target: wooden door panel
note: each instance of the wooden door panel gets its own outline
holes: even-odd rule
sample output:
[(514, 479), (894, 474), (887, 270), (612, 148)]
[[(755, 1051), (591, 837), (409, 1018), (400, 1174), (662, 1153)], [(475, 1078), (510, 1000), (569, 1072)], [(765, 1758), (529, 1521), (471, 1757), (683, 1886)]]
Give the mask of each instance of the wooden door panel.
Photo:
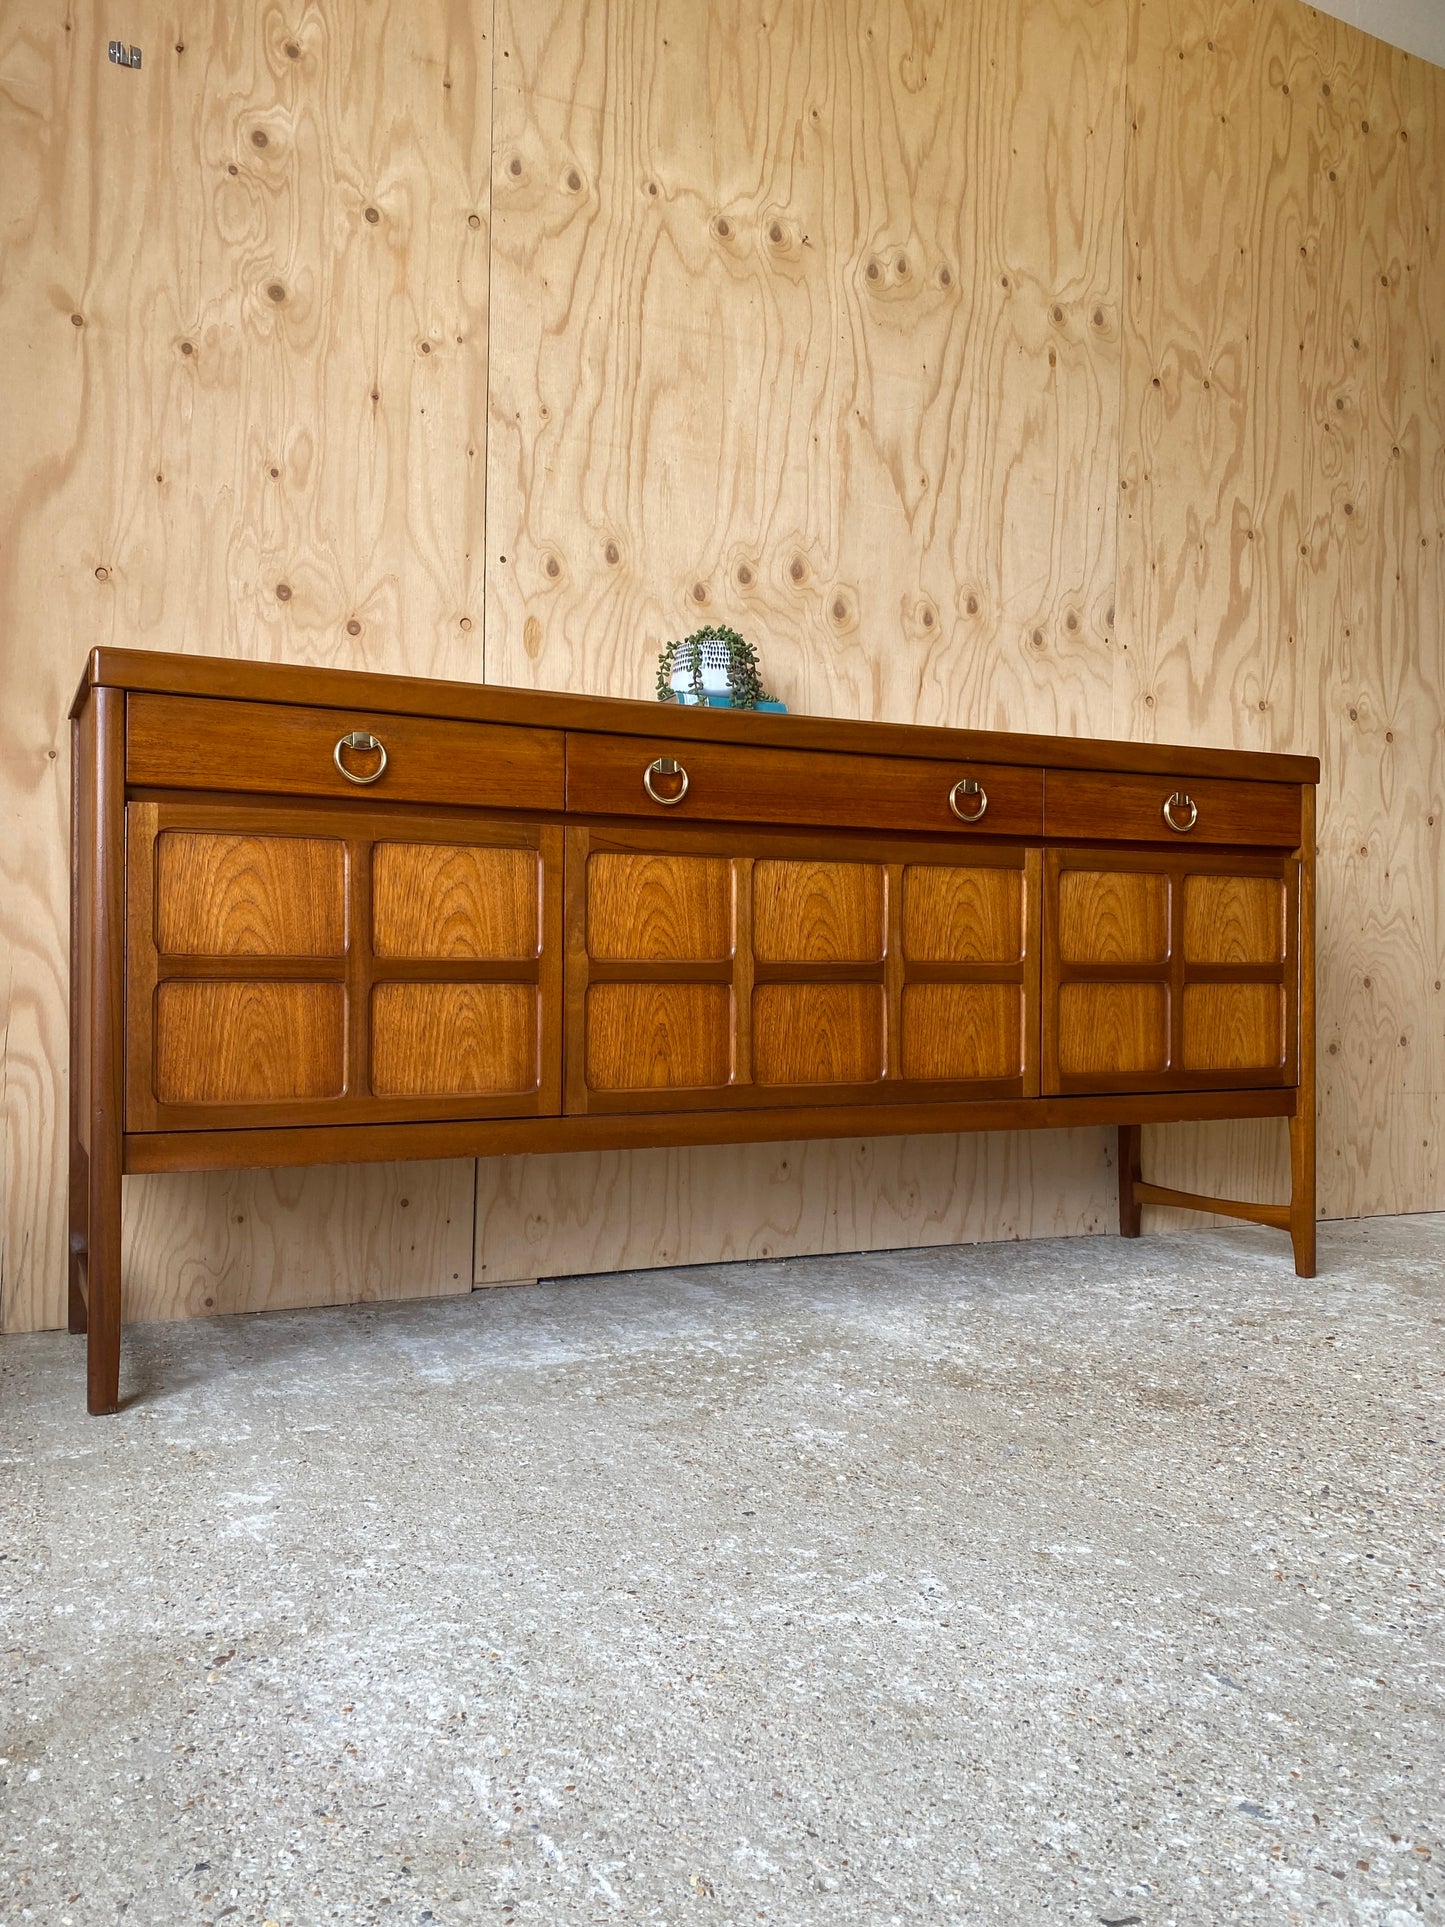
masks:
[(1276, 963), (1285, 956), (1287, 894), (1282, 879), (1274, 877), (1218, 876), (1189, 874), (1184, 877), (1183, 945), (1185, 957), (1189, 962), (1227, 964)]
[(868, 984), (797, 984), (771, 983), (757, 987), (752, 1003), (752, 1057), (754, 1076), (758, 1085), (815, 1085), (872, 1083), (882, 1078), (884, 1069), (884, 1004), (882, 987)]
[(1280, 986), (1265, 984), (1187, 984), (1183, 990), (1182, 1057), (1184, 1069), (1219, 1072), (1276, 1070), (1284, 1061), (1284, 993)]
[(168, 831), (158, 836), (155, 853), (155, 942), (160, 950), (171, 955), (339, 957), (345, 950), (345, 844), (337, 838), (305, 838)]
[(373, 987), (371, 1027), (371, 1089), (378, 1096), (481, 1096), (505, 1093), (519, 1095), (536, 1090), (539, 1077), (538, 992), (533, 986), (501, 983), (472, 984), (386, 983)]
[(1061, 958), (1068, 963), (1103, 964), (1138, 964), (1163, 963), (1169, 955), (1170, 907), (1170, 879), (1166, 874), (1070, 869), (1061, 873), (1058, 894), (1058, 941)]
[(1067, 983), (1059, 991), (1058, 1048), (1060, 1069), (1068, 1076), (1106, 1074), (1110, 1076), (1162, 1074), (1169, 1069), (1169, 991), (1160, 983)]
[(1299, 1004), (1299, 859), (1260, 851), (1121, 852), (1096, 849), (1050, 849), (1045, 862), (1043, 973), (1043, 1089), (1050, 1094), (1210, 1089), (1292, 1084), (1297, 1080)]
[(1035, 1095), (1038, 1089), (1039, 853), (995, 847), (953, 854), (941, 845), (844, 833), (706, 830), (681, 825), (665, 829), (572, 829), (567, 844), (567, 1109), (574, 1112), (920, 1101)]
[(753, 864), (752, 928), (755, 958), (770, 962), (876, 962), (883, 958), (886, 938), (884, 914), (885, 882), (882, 865), (816, 860), (760, 859)]
[(425, 959), (520, 960), (536, 958), (540, 937), (541, 865), (537, 851), (525, 848), (499, 848), (467, 844), (382, 842), (372, 848), (372, 948), (377, 957)]
[(1023, 869), (913, 863), (903, 868), (901, 931), (904, 957), (913, 962), (950, 962), (983, 965), (1017, 963), (1024, 957), (1025, 878)]
[(560, 1110), (562, 1014), (562, 831), (463, 812), (176, 797), (128, 805), (126, 1013), (126, 1129), (139, 1132), (538, 1115)]
[(1022, 986), (987, 984), (908, 984), (902, 994), (902, 1075), (907, 1079), (926, 1081), (959, 1081), (1021, 1078), (1025, 1068), (1024, 997)]
[(179, 1105), (244, 1105), (324, 1099), (340, 1096), (345, 1085), (345, 997), (339, 983), (171, 980), (158, 984), (155, 995), (155, 1088), (160, 1102)]
[(593, 958), (604, 961), (719, 961), (731, 956), (733, 943), (733, 881), (731, 864), (723, 857), (603, 851), (592, 855), (586, 861), (587, 948)]
[(731, 994), (726, 987), (703, 984), (617, 983), (591, 986), (586, 995), (586, 1061), (588, 1082), (596, 1089), (614, 1091), (651, 1091), (713, 1089), (727, 1085), (731, 1068)]

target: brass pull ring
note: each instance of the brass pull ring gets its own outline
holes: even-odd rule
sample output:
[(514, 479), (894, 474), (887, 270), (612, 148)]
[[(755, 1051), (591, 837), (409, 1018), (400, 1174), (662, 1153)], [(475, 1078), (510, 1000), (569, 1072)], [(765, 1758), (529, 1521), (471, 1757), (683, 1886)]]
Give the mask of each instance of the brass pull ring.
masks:
[[(1167, 826), (1176, 833), (1185, 834), (1193, 829), (1198, 819), (1198, 809), (1192, 798), (1185, 792), (1175, 791), (1164, 801), (1162, 813)], [(1176, 811), (1188, 813), (1184, 820), (1176, 820)]]
[[(673, 807), (680, 803), (688, 792), (689, 782), (687, 772), (675, 758), (658, 757), (643, 772), (643, 786), (650, 799), (663, 807)], [(653, 782), (654, 774), (670, 778), (680, 778), (681, 785), (676, 795), (660, 794)]]
[[(380, 739), (368, 732), (356, 730), (343, 735), (336, 743), (333, 758), (338, 771), (350, 782), (359, 786), (367, 786), (377, 782), (387, 768), (388, 758), (386, 750)], [(341, 759), (343, 749), (361, 752), (380, 752), (380, 766), (370, 775), (358, 774), (347, 768)]]
[[(956, 817), (966, 824), (974, 824), (981, 820), (988, 808), (988, 793), (976, 779), (966, 778), (955, 784), (949, 795), (949, 805)], [(961, 799), (965, 799), (973, 807), (965, 807)]]

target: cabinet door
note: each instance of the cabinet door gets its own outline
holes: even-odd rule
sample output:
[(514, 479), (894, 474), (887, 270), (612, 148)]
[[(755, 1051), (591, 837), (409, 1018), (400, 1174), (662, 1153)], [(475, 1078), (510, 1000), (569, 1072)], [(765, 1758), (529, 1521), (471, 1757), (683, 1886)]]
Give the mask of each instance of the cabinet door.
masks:
[(562, 831), (459, 815), (318, 806), (221, 804), (179, 801), (131, 803), (128, 810), (127, 1127), (131, 1131), (536, 1115), (560, 1109)]
[(934, 1101), (1037, 1093), (1038, 853), (861, 839), (678, 831), (573, 830), (568, 836), (567, 1105), (574, 1112)]
[(1050, 850), (1045, 858), (1043, 1088), (1049, 1094), (1164, 1091), (1294, 1084), (1297, 1080), (1298, 968), (1298, 859), (1238, 853), (1122, 854), (1116, 849)]

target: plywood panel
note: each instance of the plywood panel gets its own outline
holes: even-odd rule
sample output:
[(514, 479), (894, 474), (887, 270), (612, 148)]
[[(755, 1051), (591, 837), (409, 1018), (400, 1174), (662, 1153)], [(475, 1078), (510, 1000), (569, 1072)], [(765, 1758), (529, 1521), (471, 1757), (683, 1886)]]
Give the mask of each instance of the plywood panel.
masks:
[[(150, 1320), (459, 1293), (471, 1289), (474, 1164), (455, 1161), (133, 1178), (125, 1180), (124, 1317)], [(317, 1268), (316, 1253), (329, 1253), (329, 1262)]]
[[(172, 9), (136, 0), (121, 23), (92, 1), (15, 0), (0, 10), (0, 177), (4, 182), (4, 271), (0, 284), (0, 816), (0, 982), (5, 1154), (0, 1205), (0, 1323), (15, 1329), (63, 1321), (65, 1252), (66, 709), (87, 647), (99, 641), (480, 678), (491, 74), (490, 12), (431, 0)], [(319, 1297), (345, 1290), (354, 1255), (342, 1229), (311, 1209), (286, 1221)], [(138, 72), (108, 64), (105, 43), (117, 31), (144, 49)], [(158, 1208), (143, 1215), (143, 1234), (170, 1243)], [(204, 1181), (177, 1180), (164, 1197), (202, 1196)], [(394, 1211), (397, 1192), (378, 1176), (378, 1201)], [(274, 1194), (257, 1187), (252, 1219)]]
[(713, 8), (681, 0), (499, 0), (488, 507), (488, 675), (504, 681), (647, 695), (660, 643), (719, 618), (766, 642), (767, 674), (794, 707), (820, 713), (1103, 728), (1110, 708), (1126, 0), (1011, 0), (985, 7), (823, 0)]
[(557, 1184), (556, 1161), (542, 1158), (483, 1159), (478, 1168), (477, 1283), (733, 1259), (926, 1246), (993, 1238), (1078, 1235), (1117, 1228), (1117, 1182), (1112, 1163), (1112, 1136), (1091, 1130), (987, 1136), (902, 1138), (571, 1155), (566, 1187)]
[[(1445, 1031), (1438, 983), (1445, 979), (1445, 404), (1438, 317), (1445, 309), (1445, 234), (1438, 189), (1445, 172), (1445, 75), (1291, 1), (1151, 0), (1137, 10), (1131, 54), (1119, 554), (1117, 731), (1132, 736), (1304, 749), (1320, 753), (1320, 1213), (1327, 1216), (1445, 1206)], [(1256, 1195), (1250, 1152), (1268, 1150), (1277, 1197), (1286, 1181), (1270, 1135), (1245, 1127), (1178, 1129), (1146, 1136), (1145, 1171), (1193, 1188)]]

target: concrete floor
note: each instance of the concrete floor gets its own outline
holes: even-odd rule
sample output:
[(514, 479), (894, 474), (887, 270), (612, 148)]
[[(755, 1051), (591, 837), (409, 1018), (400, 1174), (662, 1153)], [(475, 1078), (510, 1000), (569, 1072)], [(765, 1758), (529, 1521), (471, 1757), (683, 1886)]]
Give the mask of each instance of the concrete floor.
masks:
[(1323, 1923), (1394, 1927), (1445, 1921), (1445, 1642), (1441, 1628), (1445, 1216), (1323, 1228), (1320, 1279), (1296, 1281), (1280, 1237), (1246, 1228), (1128, 1244), (1102, 1239), (652, 1273), (439, 1302), (136, 1328), (127, 1334), (125, 1415), (85, 1418), (81, 1343), (53, 1334), (0, 1345), (0, 1916), (8, 1922), (771, 1922), (873, 1927), (912, 1922)]

